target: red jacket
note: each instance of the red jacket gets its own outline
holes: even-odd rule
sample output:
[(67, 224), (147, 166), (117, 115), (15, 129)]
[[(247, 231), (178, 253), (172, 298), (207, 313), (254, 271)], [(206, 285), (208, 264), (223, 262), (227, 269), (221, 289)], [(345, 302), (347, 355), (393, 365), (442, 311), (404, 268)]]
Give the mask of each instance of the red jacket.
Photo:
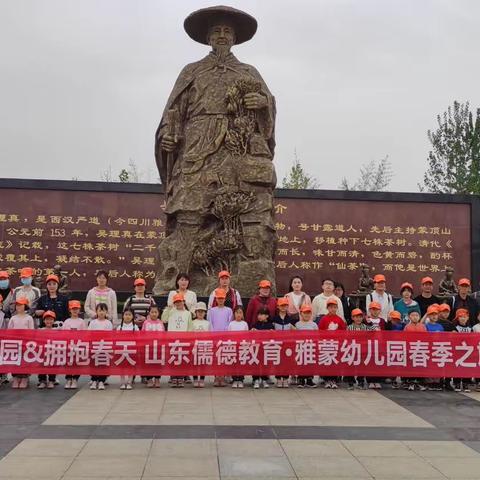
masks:
[(251, 298), (248, 304), (246, 315), (246, 321), (251, 329), (253, 324), (257, 321), (257, 314), (260, 309), (266, 307), (269, 311), (270, 317), (272, 320), (276, 313), (277, 302), (274, 297), (262, 297), (259, 295), (255, 295), (257, 296)]
[(327, 314), (322, 317), (318, 325), (319, 330), (346, 330), (346, 323), (340, 316), (336, 315), (331, 315)]

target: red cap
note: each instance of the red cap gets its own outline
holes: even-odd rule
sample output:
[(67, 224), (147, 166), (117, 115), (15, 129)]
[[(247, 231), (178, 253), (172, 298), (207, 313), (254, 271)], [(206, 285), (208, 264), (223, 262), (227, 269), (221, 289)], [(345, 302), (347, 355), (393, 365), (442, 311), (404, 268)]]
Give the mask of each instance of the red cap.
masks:
[(439, 306), (434, 304), (431, 304), (427, 309), (427, 315), (434, 314), (438, 314), (439, 312)]
[(469, 311), (466, 309), (459, 309), (456, 311), (455, 318), (456, 319), (457, 319), (461, 316), (465, 316), (469, 317)]
[(386, 279), (384, 275), (382, 274), (378, 274), (374, 276), (374, 283), (386, 282)]
[(426, 283), (432, 283), (432, 284), (434, 283), (432, 278), (427, 276), (428, 277), (423, 277), (421, 281), (421, 283), (422, 285)]
[(56, 319), (56, 313), (54, 311), (48, 310), (43, 313), (42, 318), (51, 317), (55, 319)]
[(413, 292), (413, 286), (412, 284), (408, 282), (403, 282), (405, 283), (402, 283), (400, 290), (403, 290), (404, 288), (408, 288), (412, 290)]
[(329, 305), (334, 305), (338, 306), (337, 300), (333, 298), (331, 298), (327, 300), (326, 304), (327, 308)]
[(225, 290), (221, 289), (222, 288), (217, 288), (214, 293), (215, 298), (221, 298), (225, 299), (226, 298), (226, 294)]
[(184, 296), (182, 294), (178, 293), (173, 296), (173, 303), (180, 302), (184, 301)]
[(9, 277), (9, 275), (7, 271), (0, 271), (0, 279), (8, 279)]
[(390, 318), (398, 320), (401, 320), (401, 313), (397, 311), (393, 311), (391, 312), (390, 313)]
[(229, 272), (225, 270), (218, 272), (218, 278), (225, 277), (231, 278), (229, 277), (231, 276)]
[(458, 281), (458, 285), (461, 286), (471, 286), (471, 283), (469, 279), (467, 278), (462, 278)]
[(288, 298), (284, 297), (282, 297), (277, 299), (277, 305), (279, 306), (284, 305), (288, 305), (289, 303)]
[(134, 281), (134, 286), (142, 285), (145, 286), (146, 284), (146, 283), (145, 279), (141, 278), (136, 278)]
[(261, 288), (271, 288), (271, 282), (268, 280), (261, 280), (258, 285), (260, 289)]
[(17, 298), (15, 302), (16, 304), (28, 306), (29, 304), (29, 302), (27, 298)]
[(369, 304), (369, 309), (376, 309), (381, 310), (382, 308), (381, 304), (377, 302), (374, 301)]
[(304, 305), (300, 307), (300, 312), (305, 313), (311, 313), (313, 310), (311, 305)]
[(351, 314), (352, 318), (354, 316), (363, 316), (363, 311), (361, 309), (357, 308), (356, 308), (352, 310)]
[(58, 284), (59, 284), (59, 280), (58, 276), (54, 274), (51, 274), (46, 277), (46, 283), (48, 283), (50, 281), (54, 281)]
[(3, 300), (3, 297), (4, 296), (0, 295), (0, 304)]
[(32, 277), (34, 273), (32, 268), (30, 267), (25, 267), (20, 270), (20, 276), (21, 278), (25, 278)]
[(446, 311), (450, 312), (451, 310), (450, 306), (446, 303), (441, 303), (438, 308), (439, 312)]
[(71, 310), (75, 308), (81, 309), (81, 305), (80, 301), (76, 300), (72, 300), (68, 302), (68, 308)]

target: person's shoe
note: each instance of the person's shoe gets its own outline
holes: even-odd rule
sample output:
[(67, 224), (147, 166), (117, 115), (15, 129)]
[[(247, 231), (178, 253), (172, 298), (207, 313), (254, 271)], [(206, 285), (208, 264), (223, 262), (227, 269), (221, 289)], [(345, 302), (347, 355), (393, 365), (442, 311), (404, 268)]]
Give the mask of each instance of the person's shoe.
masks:
[(269, 384), (268, 380), (263, 380), (262, 383), (264, 389), (268, 389), (270, 385)]
[(309, 378), (309, 379), (306, 380), (306, 384), (305, 382), (306, 387), (311, 388), (316, 388), (317, 385), (313, 382), (313, 380)]
[(155, 379), (151, 378), (149, 380), (148, 378), (147, 384), (147, 388), (154, 388), (154, 380)]
[(78, 381), (76, 379), (72, 379), (70, 389), (77, 389), (78, 387)]
[(283, 388), (283, 379), (277, 379), (276, 383), (276, 387), (279, 388)]
[(427, 387), (425, 385), (419, 384), (418, 387), (420, 391), (426, 391), (427, 389)]
[(105, 383), (101, 381), (99, 381), (98, 384), (98, 390), (105, 390)]
[(349, 390), (353, 390), (355, 389), (355, 385), (353, 384), (349, 384), (347, 388)]
[(131, 383), (127, 383), (125, 389), (128, 390), (132, 390), (133, 388), (132, 384)]
[(184, 388), (185, 384), (184, 379), (178, 379), (177, 382), (177, 387), (180, 388)]
[(375, 389), (375, 384), (373, 383), (369, 383), (368, 385), (368, 389)]
[[(305, 381), (302, 379), (298, 379), (297, 382), (297, 388), (301, 388), (303, 389), (305, 385), (304, 386)], [(326, 387), (324, 388), (328, 388), (330, 387)]]
[(205, 383), (204, 380), (200, 380), (198, 384), (199, 389), (200, 388), (204, 388), (205, 387)]
[(99, 384), (95, 381), (92, 381), (90, 385), (90, 390), (96, 390), (98, 385)]
[(44, 382), (40, 382), (37, 386), (37, 390), (38, 389), (42, 390), (46, 388), (46, 384)]
[(470, 387), (466, 386), (468, 387), (466, 387), (462, 390), (466, 393), (471, 393), (471, 391)]
[(324, 388), (329, 389), (333, 388), (332, 387), (332, 382), (330, 381), (325, 381), (325, 383)]
[(479, 382), (476, 386), (475, 390), (476, 392), (480, 392), (480, 384)]
[(14, 377), (12, 381), (12, 383), (11, 388), (16, 389), (20, 388), (19, 387), (19, 379), (16, 377)]
[(244, 385), (243, 381), (238, 381), (237, 384), (237, 388), (242, 389), (244, 388)]
[(238, 389), (238, 383), (237, 381), (233, 381), (232, 385), (231, 386), (231, 387), (236, 389), (237, 387)]
[(408, 386), (408, 390), (410, 391), (414, 391), (415, 389), (415, 385), (413, 384), (409, 384)]
[(47, 383), (47, 389), (53, 389), (55, 387), (55, 383), (50, 381), (50, 382)]
[(382, 389), (382, 385), (379, 383), (375, 383), (375, 389)]
[(331, 384), (331, 388), (334, 389), (338, 389), (338, 383), (337, 385), (336, 381), (332, 381)]
[(64, 389), (71, 389), (72, 387), (72, 380), (67, 380), (65, 384)]
[(253, 383), (253, 388), (255, 389), (259, 389), (260, 387), (260, 382), (259, 380), (255, 380)]
[(125, 390), (126, 389), (126, 385), (125, 384), (121, 384), (120, 386), (120, 390)]
[(289, 388), (290, 384), (289, 386), (289, 379), (287, 378), (288, 379), (284, 379), (283, 382), (283, 388)]
[[(172, 388), (177, 388), (179, 385), (179, 380), (177, 379), (171, 379), (170, 384)], [(148, 384), (147, 385), (148, 387)]]
[(154, 381), (154, 384), (155, 388), (161, 388), (160, 382), (160, 378), (156, 378)]
[(187, 384), (192, 384), (192, 378), (187, 376), (188, 377), (184, 377), (184, 383)]
[(19, 387), (17, 388), (22, 389), (26, 389), (28, 387), (29, 383), (29, 379), (25, 377), (24, 377), (20, 379)]

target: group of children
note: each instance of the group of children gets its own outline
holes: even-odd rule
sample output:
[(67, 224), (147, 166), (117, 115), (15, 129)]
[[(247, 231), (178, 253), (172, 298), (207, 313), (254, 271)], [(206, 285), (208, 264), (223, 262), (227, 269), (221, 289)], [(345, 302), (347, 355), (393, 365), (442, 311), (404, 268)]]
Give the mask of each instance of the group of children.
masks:
[[(469, 311), (458, 309), (454, 321), (449, 320), (450, 308), (448, 304), (430, 305), (423, 319), (415, 309), (408, 313), (408, 322), (405, 323), (400, 312), (392, 310), (387, 319), (381, 318), (381, 305), (374, 301), (369, 304), (367, 315), (360, 309), (353, 309), (351, 313), (352, 323), (348, 325), (338, 313), (338, 302), (334, 297), (326, 301), (327, 314), (314, 319), (312, 305), (305, 304), (301, 306), (298, 317), (288, 313), (289, 301), (284, 297), (277, 299), (275, 316), (267, 307), (258, 307), (253, 323), (249, 325), (245, 319), (243, 308), (237, 305), (233, 309), (225, 305), (227, 294), (221, 287), (214, 291), (215, 306), (208, 309), (204, 302), (198, 302), (190, 312), (186, 307), (183, 295), (179, 293), (173, 295), (172, 307), (168, 307), (168, 314), (162, 316), (160, 308), (154, 303), (149, 307), (146, 319), (139, 324), (132, 308), (125, 307), (117, 331), (173, 332), (191, 332), (268, 330), (285, 331), (294, 329), (310, 331), (321, 330), (378, 331), (382, 330), (420, 332), (436, 332), (449, 331), (465, 333), (475, 332), (480, 333), (480, 324), (469, 327)], [(70, 316), (60, 327), (64, 330), (87, 330), (106, 331), (115, 329), (109, 317), (107, 303), (98, 303), (95, 308), (95, 317), (88, 322), (80, 317), (81, 305), (77, 299), (68, 302)], [(403, 385), (410, 390), (427, 388), (422, 379), (389, 379), (354, 377), (344, 377), (351, 389), (358, 387), (378, 389), (385, 380), (390, 381), (394, 389)], [(17, 298), (15, 308), (15, 313), (8, 322), (8, 329), (35, 329), (34, 319), (28, 314), (28, 298)], [(317, 386), (312, 376), (291, 377), (285, 375), (276, 377), (276, 387), (287, 388), (294, 383), (300, 388)], [(433, 389), (453, 388), (457, 391), (468, 391), (470, 379), (437, 379), (430, 383)], [(244, 388), (244, 375), (227, 378), (219, 376), (214, 378), (214, 386), (220, 387), (229, 384), (234, 388)], [(37, 389), (53, 389), (58, 383), (55, 375), (40, 374), (38, 380)], [(48, 310), (42, 314), (42, 329), (54, 329), (56, 313)], [(24, 389), (28, 387), (29, 375), (14, 374), (11, 388)], [(92, 376), (90, 386), (91, 390), (105, 390), (107, 376)], [(269, 388), (270, 378), (266, 376), (253, 376), (253, 388)], [(129, 390), (133, 389), (134, 376), (120, 376), (120, 389)], [(142, 378), (148, 388), (160, 388), (160, 375)], [(66, 375), (65, 389), (77, 389), (79, 375)], [(170, 377), (170, 386), (181, 387), (192, 381), (187, 377)], [(339, 377), (323, 377), (325, 388), (338, 388)], [(204, 388), (206, 378), (194, 376), (193, 383), (194, 388)]]

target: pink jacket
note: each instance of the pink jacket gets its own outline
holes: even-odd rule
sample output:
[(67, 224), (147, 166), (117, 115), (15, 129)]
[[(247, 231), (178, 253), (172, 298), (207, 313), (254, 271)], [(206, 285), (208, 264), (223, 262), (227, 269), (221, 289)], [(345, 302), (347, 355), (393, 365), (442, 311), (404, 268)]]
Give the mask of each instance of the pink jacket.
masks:
[(288, 292), (285, 296), (288, 300), (288, 307), (287, 312), (289, 315), (293, 315), (297, 314), (297, 316), (300, 312), (300, 307), (304, 305), (311, 305), (311, 300), (310, 296), (303, 292), (302, 291), (302, 295), (300, 303), (298, 309), (296, 306), (294, 300), (294, 295), (296, 295), (292, 292)]

